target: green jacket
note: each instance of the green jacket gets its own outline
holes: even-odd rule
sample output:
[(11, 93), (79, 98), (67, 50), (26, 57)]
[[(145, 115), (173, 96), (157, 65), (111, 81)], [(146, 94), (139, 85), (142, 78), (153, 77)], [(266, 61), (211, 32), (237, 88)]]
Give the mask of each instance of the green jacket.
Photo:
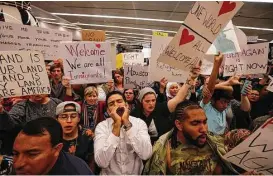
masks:
[[(167, 153), (167, 142), (170, 138), (172, 134), (173, 130), (172, 130), (167, 133), (161, 136), (155, 144), (154, 143), (152, 157), (146, 162), (145, 167), (143, 173), (145, 175), (166, 175), (167, 163), (166, 157)], [(222, 156), (227, 153), (224, 144), (224, 140), (222, 137), (211, 134), (208, 134), (208, 143), (211, 148), (215, 154), (216, 155), (220, 158), (220, 163), (223, 169), (224, 174), (238, 174), (238, 172), (234, 169), (230, 163), (224, 160)]]

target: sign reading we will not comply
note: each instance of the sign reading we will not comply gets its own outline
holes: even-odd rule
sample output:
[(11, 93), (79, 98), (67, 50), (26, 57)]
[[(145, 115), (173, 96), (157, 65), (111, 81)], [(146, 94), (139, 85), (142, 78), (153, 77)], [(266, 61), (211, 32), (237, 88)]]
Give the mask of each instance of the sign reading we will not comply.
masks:
[(169, 65), (189, 72), (191, 68), (197, 64), (203, 57), (212, 43), (216, 38), (219, 33), (226, 25), (242, 6), (244, 4), (241, 2), (231, 2), (227, 1), (221, 2), (218, 1), (214, 2), (204, 2), (196, 2), (190, 11), (184, 22), (177, 33), (173, 39), (160, 56), (158, 61), (165, 63)]
[(48, 77), (47, 72), (45, 66), (43, 55), (39, 52), (33, 51), (0, 51), (0, 98), (3, 97), (5, 98), (17, 96), (22, 96), (40, 94), (50, 94), (50, 86)]
[(78, 84), (97, 83), (106, 82), (112, 78), (111, 72), (112, 68), (111, 57), (111, 48), (110, 43), (104, 42), (99, 43), (97, 42), (66, 42), (61, 44), (61, 55), (64, 60), (64, 71), (65, 75), (71, 77), (70, 84)]

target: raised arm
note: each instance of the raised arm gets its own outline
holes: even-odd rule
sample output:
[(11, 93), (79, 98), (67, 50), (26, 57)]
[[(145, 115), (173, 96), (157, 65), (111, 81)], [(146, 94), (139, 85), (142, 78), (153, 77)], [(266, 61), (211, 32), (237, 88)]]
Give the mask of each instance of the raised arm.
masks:
[[(215, 87), (216, 82), (218, 73), (219, 71), (219, 69), (223, 60), (223, 55), (221, 54), (217, 56), (215, 56), (214, 61), (213, 69), (207, 86), (207, 90), (212, 94), (213, 94)], [(203, 100), (202, 100), (204, 104), (206, 104), (210, 102), (211, 98), (211, 96), (204, 96)]]

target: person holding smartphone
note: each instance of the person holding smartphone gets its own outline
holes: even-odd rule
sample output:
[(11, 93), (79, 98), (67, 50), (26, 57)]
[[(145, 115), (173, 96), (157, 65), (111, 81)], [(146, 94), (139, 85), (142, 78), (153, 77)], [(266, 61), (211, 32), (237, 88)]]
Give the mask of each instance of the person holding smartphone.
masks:
[(134, 117), (129, 115), (130, 113), (126, 100), (122, 93), (118, 91), (112, 91), (107, 95), (106, 100), (107, 112), (110, 117), (103, 121), (98, 124), (95, 130), (94, 146), (95, 160), (98, 166), (102, 168), (100, 175), (140, 175), (142, 171), (143, 167), (142, 160), (148, 160), (152, 154), (152, 147), (149, 134), (147, 126), (143, 120)]

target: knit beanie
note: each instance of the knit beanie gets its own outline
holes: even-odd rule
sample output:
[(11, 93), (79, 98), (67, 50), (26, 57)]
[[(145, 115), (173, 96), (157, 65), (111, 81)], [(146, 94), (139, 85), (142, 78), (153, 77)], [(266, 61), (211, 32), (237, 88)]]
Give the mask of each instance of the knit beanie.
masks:
[(156, 93), (152, 88), (148, 87), (144, 87), (146, 88), (141, 89), (139, 93), (138, 99), (141, 103), (143, 98), (147, 93), (153, 93), (156, 97)]

